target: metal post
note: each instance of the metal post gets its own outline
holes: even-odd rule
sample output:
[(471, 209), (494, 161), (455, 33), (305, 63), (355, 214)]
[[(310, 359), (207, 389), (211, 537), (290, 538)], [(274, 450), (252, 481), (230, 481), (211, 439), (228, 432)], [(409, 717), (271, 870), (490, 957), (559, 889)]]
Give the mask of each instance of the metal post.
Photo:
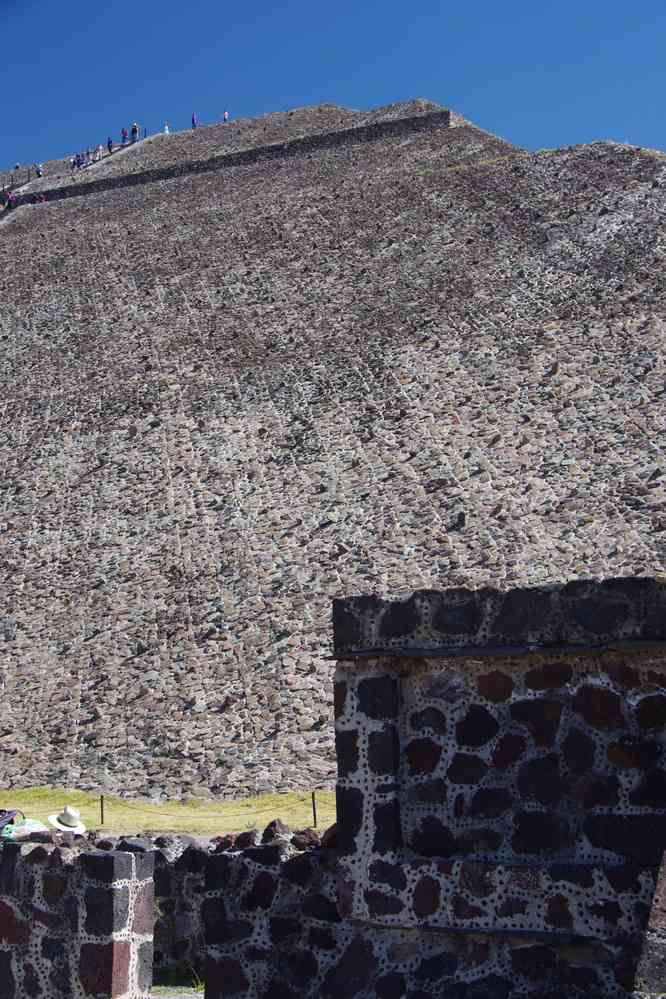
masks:
[(316, 799), (315, 792), (313, 789), (312, 794), (312, 801), (313, 823), (313, 827), (317, 829), (317, 820)]
[(100, 808), (101, 822), (101, 826), (104, 826), (104, 795), (100, 795)]

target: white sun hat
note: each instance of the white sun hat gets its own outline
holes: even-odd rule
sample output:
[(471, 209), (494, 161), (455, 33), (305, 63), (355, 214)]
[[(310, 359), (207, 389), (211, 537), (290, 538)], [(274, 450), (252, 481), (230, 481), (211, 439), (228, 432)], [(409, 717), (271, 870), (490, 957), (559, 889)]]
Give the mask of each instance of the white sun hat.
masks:
[(80, 820), (80, 811), (67, 804), (60, 814), (48, 816), (49, 823), (59, 830), (79, 834), (85, 833), (86, 829), (85, 825)]

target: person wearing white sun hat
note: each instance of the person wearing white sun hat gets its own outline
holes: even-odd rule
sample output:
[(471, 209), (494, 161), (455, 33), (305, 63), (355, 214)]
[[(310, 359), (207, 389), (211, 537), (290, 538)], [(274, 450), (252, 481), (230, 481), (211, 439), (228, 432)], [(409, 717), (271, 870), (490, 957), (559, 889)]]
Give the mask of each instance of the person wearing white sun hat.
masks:
[(66, 804), (61, 813), (49, 816), (48, 820), (50, 824), (61, 831), (81, 835), (85, 833), (86, 829), (85, 825), (80, 821), (80, 811)]

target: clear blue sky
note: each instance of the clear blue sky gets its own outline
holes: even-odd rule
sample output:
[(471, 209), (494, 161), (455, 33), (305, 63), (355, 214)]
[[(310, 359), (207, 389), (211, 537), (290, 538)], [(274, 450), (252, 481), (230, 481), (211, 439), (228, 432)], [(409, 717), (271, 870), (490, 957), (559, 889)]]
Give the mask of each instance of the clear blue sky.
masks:
[(151, 132), (160, 129), (167, 118), (176, 129), (187, 127), (193, 109), (203, 122), (218, 120), (226, 106), (235, 117), (324, 102), (364, 108), (415, 97), (426, 97), (453, 108), (485, 128), (528, 148), (552, 147), (609, 138), (662, 149), (666, 147), (666, 1), (657, 0), (628, 3), (617, 0), (479, 0), (454, 4), (451, 0), (338, 0), (337, 4), (298, 0), (227, 4), (216, 0), (114, 0), (113, 4), (76, 0), (0, 0), (0, 84), (4, 110), (0, 140), (0, 167), (63, 155), (113, 136), (136, 119)]

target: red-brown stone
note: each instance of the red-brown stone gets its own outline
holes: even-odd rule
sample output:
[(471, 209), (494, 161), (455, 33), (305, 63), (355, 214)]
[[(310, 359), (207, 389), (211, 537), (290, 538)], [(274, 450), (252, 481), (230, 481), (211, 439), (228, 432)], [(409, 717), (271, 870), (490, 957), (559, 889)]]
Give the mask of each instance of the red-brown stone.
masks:
[(321, 845), (320, 836), (314, 828), (308, 827), (294, 832), (291, 843), (294, 849), (304, 851)]
[(484, 911), (478, 906), (474, 905), (469, 902), (461, 895), (455, 895), (452, 900), (452, 910), (455, 917), (464, 920), (476, 918), (485, 915)]
[(243, 908), (249, 910), (268, 909), (272, 902), (276, 891), (277, 885), (275, 878), (272, 874), (267, 871), (261, 871), (257, 873), (250, 891), (243, 899)]
[(134, 904), (134, 910), (132, 928), (133, 933), (141, 935), (148, 935), (153, 933), (155, 920), (154, 907), (154, 886), (152, 882), (147, 882), (139, 887)]
[(477, 677), (477, 690), (482, 697), (495, 703), (499, 703), (507, 701), (510, 697), (513, 691), (513, 680), (508, 676), (498, 671), (493, 672)]
[(28, 939), (30, 931), (29, 924), (18, 917), (13, 908), (6, 902), (0, 900), (0, 941), (4, 943), (16, 945), (21, 945), (26, 943)]
[(334, 718), (337, 720), (344, 714), (347, 694), (347, 684), (344, 682), (334, 682)]
[(570, 681), (572, 676), (572, 669), (569, 665), (562, 663), (547, 663), (528, 672), (525, 677), (525, 682), (527, 687), (533, 690), (540, 691), (562, 687)]
[(500, 738), (494, 749), (491, 759), (494, 767), (501, 770), (506, 769), (518, 760), (527, 747), (527, 740), (521, 735), (510, 733)]
[(438, 909), (440, 905), (441, 888), (439, 882), (433, 877), (427, 876), (421, 878), (417, 883), (414, 892), (412, 907), (416, 916), (420, 918), (425, 918), (434, 914)]
[(578, 688), (573, 703), (573, 708), (591, 727), (604, 730), (611, 730), (625, 728), (626, 722), (622, 710), (622, 700), (618, 694), (600, 685), (584, 685)]
[(106, 944), (90, 943), (82, 943), (79, 956), (79, 978), (84, 991), (88, 996), (96, 996), (101, 993), (114, 997), (125, 995), (129, 987), (130, 945), (128, 941), (114, 941)]
[(43, 893), (46, 904), (50, 907), (56, 906), (63, 896), (67, 888), (67, 879), (61, 875), (48, 872), (44, 874), (43, 885)]
[(353, 910), (353, 902), (355, 886), (355, 882), (351, 880), (339, 877), (336, 884), (337, 892), (337, 906), (338, 912), (341, 918), (346, 918), (350, 917)]
[(337, 847), (337, 823), (334, 823), (326, 829), (322, 835), (321, 840), (321, 846), (325, 849), (333, 849)]
[(238, 960), (230, 959), (216, 960), (209, 957), (206, 964), (206, 999), (224, 999), (228, 996), (246, 993), (250, 987), (250, 983), (245, 975), (242, 965)]
[(431, 773), (435, 768), (439, 762), (442, 752), (442, 747), (431, 739), (426, 738), (412, 740), (407, 746), (406, 753), (411, 773), (414, 774), (422, 774)]
[(569, 929), (573, 927), (573, 918), (569, 908), (568, 899), (562, 893), (551, 897), (547, 900), (545, 921), (550, 925), (560, 929)]
[(515, 721), (522, 723), (529, 730), (536, 746), (550, 748), (554, 743), (558, 730), (563, 707), (561, 702), (542, 698), (520, 701), (511, 705), (510, 712)]

